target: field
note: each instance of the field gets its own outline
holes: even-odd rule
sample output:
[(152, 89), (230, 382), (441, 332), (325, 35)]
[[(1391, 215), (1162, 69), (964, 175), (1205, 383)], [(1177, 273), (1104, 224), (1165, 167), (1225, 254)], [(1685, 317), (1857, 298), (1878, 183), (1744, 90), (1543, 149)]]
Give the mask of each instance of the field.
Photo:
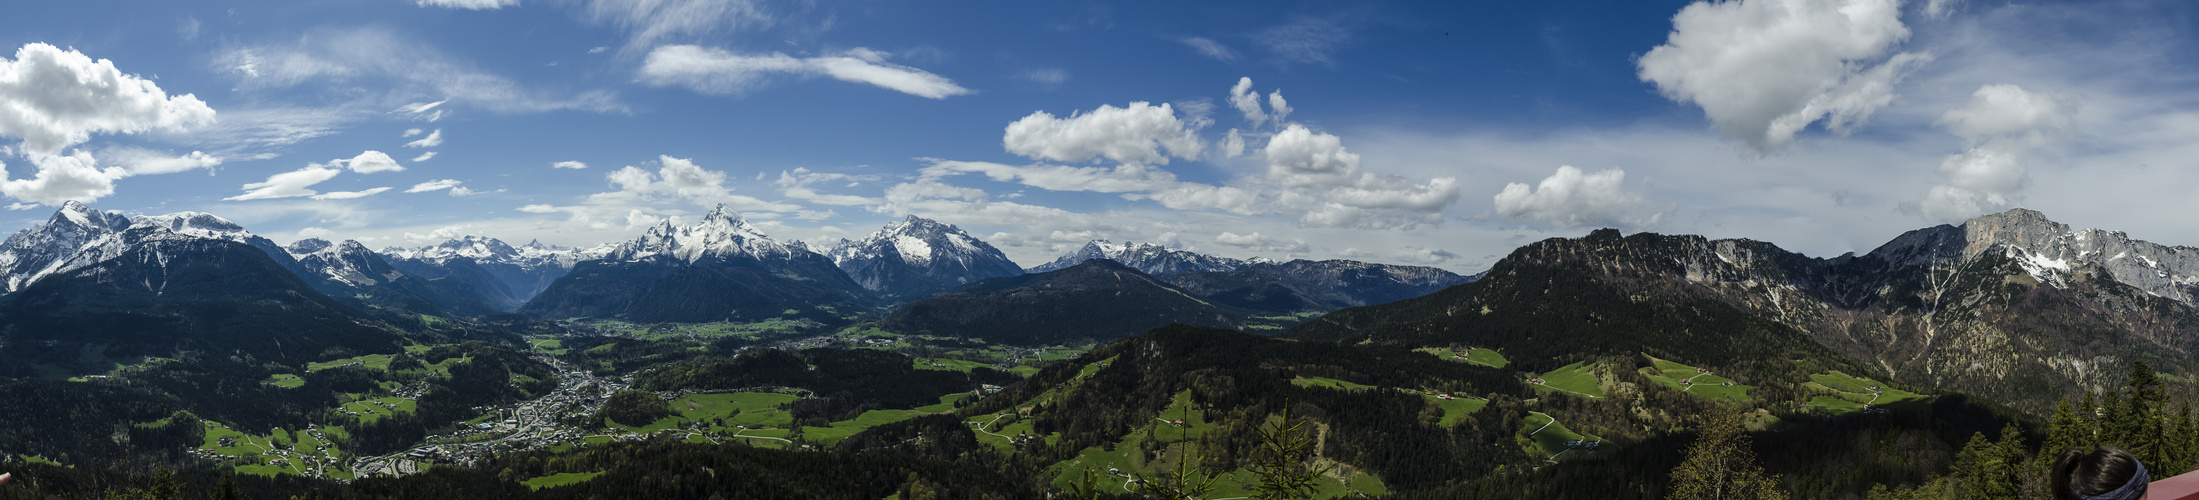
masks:
[(320, 362), (308, 363), (307, 371), (311, 372), (348, 365), (355, 362), (362, 364), (365, 368), (373, 370), (386, 370), (391, 362), (389, 356), (381, 354), (371, 354), (356, 357)]
[(1316, 387), (1340, 390), (1365, 390), (1375, 388), (1372, 386), (1323, 377), (1298, 377), (1292, 380), (1293, 384), (1302, 387)]
[(527, 479), (523, 483), (531, 489), (536, 490), (585, 482), (604, 473), (601, 471), (582, 473), (564, 473)]
[[(1867, 405), (1896, 409), (1920, 405), (1929, 398), (1911, 392), (1885, 387), (1880, 383), (1870, 379), (1851, 376), (1837, 371), (1826, 374), (1810, 375), (1811, 382), (1803, 384), (1805, 388), (1828, 392), (1832, 394), (1814, 396), (1807, 405), (1820, 408), (1835, 415), (1853, 414), (1863, 411)], [(1880, 387), (1875, 392), (1871, 387)]]
[[(1642, 369), (1643, 374), (1666, 386), (1721, 401), (1738, 403), (1748, 400), (1747, 391), (1753, 387), (1736, 383), (1730, 386), (1724, 385), (1734, 381), (1706, 372), (1699, 372), (1697, 367), (1682, 364), (1649, 356), (1655, 367)], [(1682, 384), (1688, 380), (1691, 384)]]
[[(368, 424), (380, 419), (392, 416), (396, 413), (409, 413), (416, 410), (416, 402), (410, 399), (391, 397), (381, 397), (361, 400), (343, 404), (340, 408), (359, 413), (360, 424)], [(395, 405), (394, 409), (382, 406), (382, 404)]]
[(1429, 395), (1427, 399), (1444, 410), (1439, 424), (1445, 427), (1449, 427), (1458, 423), (1465, 415), (1479, 410), (1488, 404), (1488, 400), (1475, 398), (1457, 398), (1445, 400)]
[(303, 378), (293, 374), (274, 374), (265, 382), (279, 387), (290, 388), (298, 388), (303, 386), (305, 382)]
[(1536, 391), (1548, 391), (1555, 390), (1597, 398), (1604, 397), (1604, 392), (1592, 370), (1593, 366), (1587, 362), (1579, 362), (1539, 375), (1545, 383), (1532, 385)]
[(1567, 428), (1549, 415), (1538, 412), (1530, 412), (1522, 427), (1522, 432), (1527, 434), (1537, 451), (1554, 460), (1559, 455), (1568, 451), (1565, 442), (1578, 440), (1603, 441), (1599, 436), (1584, 435)]
[[(1449, 360), (1470, 363), (1497, 368), (1504, 368), (1509, 365), (1509, 360), (1496, 351), (1484, 348), (1470, 348), (1462, 351), (1446, 348), (1427, 347), (1414, 350), (1427, 353)], [(1463, 357), (1457, 357), (1461, 353), (1466, 355)]]
[[(688, 394), (669, 403), (677, 414), (643, 426), (630, 426), (613, 423), (609, 426), (639, 434), (649, 434), (672, 429), (691, 430), (685, 440), (693, 442), (722, 442), (728, 439), (749, 438), (751, 444), (762, 446), (783, 446), (794, 430), (787, 428), (794, 423), (792, 413), (778, 407), (797, 400), (796, 396), (772, 393)], [(955, 393), (942, 397), (939, 403), (914, 409), (869, 411), (854, 419), (832, 423), (826, 427), (803, 426), (800, 431), (804, 440), (830, 445), (869, 428), (925, 414), (951, 412), (955, 402), (969, 393)], [(608, 442), (610, 438), (590, 438), (588, 442)], [(699, 422), (700, 429), (692, 427)]]
[[(913, 365), (918, 369), (956, 371), (967, 373), (978, 367), (992, 367), (991, 364), (956, 359), (940, 358), (916, 358)], [(933, 366), (935, 364), (941, 366)]]
[[(234, 430), (218, 422), (205, 421), (205, 438), (199, 449), (227, 457), (236, 472), (270, 477), (281, 474), (307, 475), (305, 471), (319, 467), (328, 477), (352, 479), (349, 469), (341, 464), (344, 454), (332, 443), (327, 443), (313, 437), (309, 432), (302, 430), (294, 435), (281, 429), (275, 429), (268, 435), (251, 435)], [(321, 430), (332, 437), (345, 435), (339, 427), (325, 427)], [(232, 439), (232, 446), (222, 446), (219, 442), (224, 438)], [(285, 465), (275, 465), (277, 460), (283, 461)]]

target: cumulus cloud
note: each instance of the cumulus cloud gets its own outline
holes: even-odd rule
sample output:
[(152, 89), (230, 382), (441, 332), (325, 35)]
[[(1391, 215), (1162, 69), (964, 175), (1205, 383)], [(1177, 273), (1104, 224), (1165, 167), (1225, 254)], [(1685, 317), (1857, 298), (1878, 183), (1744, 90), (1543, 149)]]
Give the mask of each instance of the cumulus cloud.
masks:
[(427, 192), (455, 188), (461, 185), (462, 181), (450, 179), (440, 179), (420, 183), (413, 186), (405, 191), (407, 193), (414, 193)]
[(1008, 152), (1036, 159), (1071, 162), (1105, 159), (1123, 163), (1168, 164), (1170, 156), (1196, 160), (1204, 146), (1193, 124), (1178, 118), (1170, 104), (1152, 105), (1141, 100), (1121, 109), (1105, 104), (1090, 112), (1061, 118), (1039, 110), (1007, 126), (1002, 144)]
[(338, 200), (359, 198), (376, 194), (386, 191), (393, 188), (387, 187), (378, 187), (360, 191), (332, 192), (314, 195), (309, 198), (316, 200)]
[(1921, 12), (1928, 18), (1933, 19), (1944, 19), (1951, 15), (1954, 10), (1958, 9), (1964, 0), (1928, 0)]
[(34, 160), (38, 171), (29, 179), (0, 178), (0, 193), (19, 200), (48, 205), (58, 205), (71, 200), (94, 200), (114, 193), (114, 180), (129, 176), (128, 172), (118, 167), (99, 168), (90, 153), (79, 151), (70, 155), (37, 156)]
[(916, 68), (889, 63), (887, 53), (861, 48), (824, 56), (799, 58), (780, 53), (765, 55), (742, 55), (721, 49), (687, 45), (668, 45), (654, 48), (646, 58), (637, 78), (640, 82), (656, 86), (681, 86), (703, 94), (740, 94), (759, 87), (776, 77), (803, 79), (824, 76), (844, 81), (867, 84), (916, 96), (937, 99), (972, 93), (951, 80)]
[(1267, 115), (1261, 106), (1258, 93), (1252, 91), (1253, 81), (1248, 77), (1241, 77), (1239, 81), (1229, 89), (1229, 100), (1232, 106), (1241, 112), (1250, 126), (1257, 128), (1267, 120)]
[(2031, 92), (2012, 84), (1988, 84), (1976, 90), (1969, 101), (1944, 113), (1935, 123), (1969, 142), (1969, 150), (1945, 157), (1938, 166), (1944, 182), (1932, 188), (1912, 207), (1917, 214), (1934, 221), (1957, 223), (1983, 213), (1999, 211), (2014, 205), (2029, 181), (2026, 156), (2072, 124), (2075, 105), (2055, 96)]
[(1269, 94), (1269, 106), (1272, 111), (1272, 118), (1275, 123), (1279, 124), (1284, 123), (1288, 116), (1293, 110), (1282, 95), (1281, 90), (1279, 89)]
[(519, 6), (519, 0), (415, 0), (416, 4), (422, 7), (427, 7), (431, 6), (470, 10), (493, 10), (508, 6)]
[(1460, 256), (1452, 252), (1440, 249), (1434, 249), (1415, 246), (1407, 246), (1402, 248), (1392, 256), (1396, 259), (1407, 263), (1425, 265), (1434, 265), (1456, 259)]
[(1637, 59), (1640, 80), (1653, 83), (1667, 99), (1697, 105), (1720, 130), (1762, 152), (1776, 151), (1791, 142), (1795, 133), (1822, 119), (1829, 131), (1845, 134), (1864, 124), (1874, 112), (1892, 102), (1894, 85), (1917, 67), (1933, 58), (1927, 53), (1888, 54), (1911, 34), (1900, 20), (1900, 0), (1743, 0), (1726, 2), (1697, 2), (1682, 9), (1674, 18), (1668, 40)]
[(1183, 37), (1175, 40), (1191, 48), (1198, 54), (1224, 62), (1234, 62), (1238, 57), (1237, 53), (1229, 47), (1211, 39), (1200, 37)]
[(421, 154), (410, 160), (411, 161), (416, 163), (426, 161), (434, 158), (438, 153), (433, 151), (429, 151)]
[(1625, 171), (1614, 169), (1589, 174), (1571, 166), (1560, 166), (1555, 173), (1535, 186), (1519, 183), (1510, 183), (1494, 197), (1495, 211), (1507, 220), (1516, 223), (1537, 223), (1557, 227), (1621, 227), (1636, 228), (1654, 224), (1661, 214), (1644, 214), (1641, 195), (1624, 189)]
[(1220, 148), (1225, 158), (1235, 158), (1241, 156), (1245, 153), (1246, 143), (1242, 135), (1238, 129), (1232, 128), (1227, 133), (1224, 139), (1220, 144)]
[(404, 146), (408, 148), (425, 148), (438, 147), (444, 143), (440, 129), (436, 129), (425, 137), (418, 140), (406, 143)]
[(1271, 137), (1263, 152), (1268, 168), (1268, 177), (1282, 185), (1298, 187), (1329, 184), (1351, 177), (1359, 171), (1360, 157), (1343, 148), (1340, 137), (1331, 134), (1315, 132), (1301, 125), (1293, 124)]
[(43, 43), (29, 43), (17, 49), (12, 60), (0, 58), (0, 136), (21, 138), (20, 153), (33, 158), (60, 154), (67, 147), (87, 142), (94, 133), (133, 134), (156, 130), (178, 131), (215, 122), (215, 111), (191, 94), (170, 97), (152, 81), (122, 72), (109, 60), (93, 59), (75, 50), (65, 50)]
[(332, 164), (342, 166), (354, 172), (365, 174), (402, 171), (406, 170), (387, 154), (378, 151), (368, 150), (350, 159), (332, 160)]
[(585, 163), (577, 161), (561, 161), (552, 164), (552, 168), (559, 169), (584, 169), (588, 167)]

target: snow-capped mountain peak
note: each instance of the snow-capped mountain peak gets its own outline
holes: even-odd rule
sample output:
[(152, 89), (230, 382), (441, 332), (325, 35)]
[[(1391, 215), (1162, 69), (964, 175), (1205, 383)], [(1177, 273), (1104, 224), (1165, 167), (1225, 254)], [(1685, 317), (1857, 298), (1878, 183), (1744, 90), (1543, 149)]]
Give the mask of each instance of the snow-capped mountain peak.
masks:
[(376, 254), (355, 240), (347, 240), (334, 244), (316, 237), (295, 242), (286, 250), (296, 257), (300, 266), (339, 282), (353, 286), (372, 286), (379, 283), (397, 280), (405, 275), (392, 268)]
[(1068, 268), (1089, 260), (1100, 259), (1113, 260), (1148, 274), (1158, 275), (1192, 271), (1231, 271), (1247, 265), (1247, 261), (1207, 255), (1189, 251), (1172, 249), (1162, 245), (1140, 242), (1117, 243), (1107, 240), (1093, 240), (1080, 249), (1053, 262), (1032, 268), (1031, 272), (1045, 272)]
[(119, 255), (139, 243), (158, 240), (185, 239), (216, 239), (269, 247), (273, 244), (253, 235), (240, 226), (221, 217), (199, 212), (184, 212), (162, 215), (129, 217), (116, 212), (97, 210), (75, 200), (64, 203), (46, 223), (19, 231), (0, 244), (0, 278), (4, 278), (7, 292), (17, 291), (46, 276), (91, 265)]
[(613, 247), (604, 258), (628, 261), (663, 256), (691, 263), (732, 258), (748, 258), (760, 260), (787, 260), (809, 251), (806, 245), (773, 239), (748, 222), (737, 212), (721, 204), (696, 224), (677, 227), (669, 220), (651, 228), (641, 236)]
[(1022, 270), (997, 249), (952, 225), (910, 215), (857, 240), (843, 240), (825, 253), (833, 262), (865, 288), (895, 296), (919, 296), (981, 279), (1019, 274)]

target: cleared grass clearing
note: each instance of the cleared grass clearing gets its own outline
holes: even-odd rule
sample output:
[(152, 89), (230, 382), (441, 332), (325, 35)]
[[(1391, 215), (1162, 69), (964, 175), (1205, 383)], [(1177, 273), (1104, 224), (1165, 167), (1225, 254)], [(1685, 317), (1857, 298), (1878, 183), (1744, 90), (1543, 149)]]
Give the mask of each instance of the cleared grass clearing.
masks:
[[(416, 410), (417, 403), (410, 399), (391, 397), (382, 397), (361, 400), (343, 404), (340, 408), (359, 413), (358, 417), (362, 425), (392, 416), (396, 413), (410, 413)], [(383, 406), (382, 404), (395, 405), (394, 409)]]
[[(1135, 429), (1109, 449), (1102, 447), (1086, 448), (1075, 458), (1054, 464), (1041, 473), (1056, 488), (1066, 489), (1081, 477), (1082, 471), (1089, 469), (1096, 473), (1103, 492), (1128, 493), (1135, 491), (1135, 484), (1125, 489), (1127, 480), (1133, 477), (1152, 479), (1174, 470), (1175, 464), (1182, 460), (1182, 448), (1174, 445), (1175, 441), (1162, 438), (1164, 431), (1175, 427), (1155, 420), (1148, 426), (1159, 444), (1160, 451), (1154, 460), (1146, 460), (1141, 448), (1149, 429)], [(1379, 496), (1388, 494), (1386, 486), (1378, 477), (1355, 472), (1348, 477), (1326, 476), (1319, 480), (1314, 498), (1338, 498), (1353, 497), (1357, 493)], [(1251, 488), (1258, 480), (1247, 469), (1237, 469), (1221, 476), (1213, 483), (1214, 491), (1207, 494), (1205, 498), (1242, 498), (1251, 496)], [(1194, 437), (1204, 430), (1188, 425), (1183, 432)], [(1108, 475), (1109, 470), (1118, 470), (1125, 475)]]
[(311, 372), (358, 363), (368, 370), (387, 370), (391, 360), (389, 356), (382, 354), (370, 354), (356, 357), (320, 362), (308, 363), (307, 371)]
[(913, 362), (915, 368), (929, 370), (954, 371), (967, 373), (977, 368), (983, 367), (990, 368), (992, 364), (957, 359), (941, 358), (916, 358)]
[(1890, 409), (1900, 409), (1924, 404), (1930, 397), (1906, 391), (1885, 387), (1880, 383), (1871, 379), (1852, 376), (1838, 371), (1825, 374), (1810, 375), (1810, 382), (1803, 384), (1805, 388), (1828, 392), (1828, 395), (1814, 396), (1808, 406), (1817, 407), (1835, 415), (1842, 415), (1858, 413), (1866, 409), (1866, 405)]
[(1365, 390), (1374, 389), (1374, 386), (1360, 384), (1324, 377), (1305, 377), (1301, 376), (1293, 379), (1292, 384), (1302, 387), (1314, 387), (1341, 390)]
[(270, 376), (266, 383), (280, 387), (289, 388), (297, 388), (301, 387), (305, 384), (305, 380), (300, 376), (293, 374), (276, 374)]
[(1748, 400), (1747, 391), (1754, 387), (1735, 383), (1730, 379), (1700, 371), (1698, 367), (1683, 364), (1644, 355), (1656, 366), (1642, 369), (1642, 373), (1661, 384), (1690, 393), (1729, 403), (1740, 403)]
[(1565, 366), (1542, 374), (1537, 377), (1543, 380), (1543, 384), (1530, 384), (1536, 391), (1549, 391), (1554, 390), (1592, 397), (1602, 398), (1605, 394), (1592, 370), (1593, 365), (1584, 361)]
[(521, 482), (533, 490), (537, 490), (580, 483), (590, 480), (604, 473), (602, 470), (597, 472), (573, 473), (563, 473), (527, 479)]
[(1532, 442), (1534, 449), (1546, 457), (1554, 457), (1567, 450), (1566, 442), (1583, 440), (1602, 441), (1601, 437), (1581, 434), (1566, 427), (1547, 414), (1531, 411), (1524, 423), (1521, 431)]
[(1439, 424), (1444, 427), (1451, 427), (1460, 422), (1466, 415), (1479, 410), (1488, 404), (1488, 400), (1473, 398), (1455, 398), (1446, 400), (1431, 396), (1426, 397), (1444, 411)]

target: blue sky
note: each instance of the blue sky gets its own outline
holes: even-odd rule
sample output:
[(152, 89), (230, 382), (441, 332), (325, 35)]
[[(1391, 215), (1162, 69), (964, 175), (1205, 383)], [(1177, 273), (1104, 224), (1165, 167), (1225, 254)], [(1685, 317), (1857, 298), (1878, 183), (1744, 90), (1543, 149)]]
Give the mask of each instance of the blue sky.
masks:
[(1906, 230), (2024, 205), (2076, 226), (2117, 229), (2166, 244), (2196, 244), (2199, 174), (2199, 68), (2191, 2), (2021, 2), (1853, 0), (1748, 0), (1740, 2), (1020, 2), (992, 3), (531, 0), (351, 0), (306, 2), (41, 2), (13, 8), (0, 30), (0, 133), (7, 226), (34, 225), (65, 199), (128, 212), (212, 211), (280, 241), (310, 236), (359, 239), (373, 247), (425, 245), (463, 233), (582, 246), (631, 237), (645, 225), (731, 203), (775, 235), (820, 243), (858, 236), (910, 212), (959, 225), (1033, 266), (1095, 238), (1152, 241), (1233, 257), (1347, 258), (1478, 271), (1523, 242), (1603, 228), (1763, 239), (1818, 256), (1866, 250)]

